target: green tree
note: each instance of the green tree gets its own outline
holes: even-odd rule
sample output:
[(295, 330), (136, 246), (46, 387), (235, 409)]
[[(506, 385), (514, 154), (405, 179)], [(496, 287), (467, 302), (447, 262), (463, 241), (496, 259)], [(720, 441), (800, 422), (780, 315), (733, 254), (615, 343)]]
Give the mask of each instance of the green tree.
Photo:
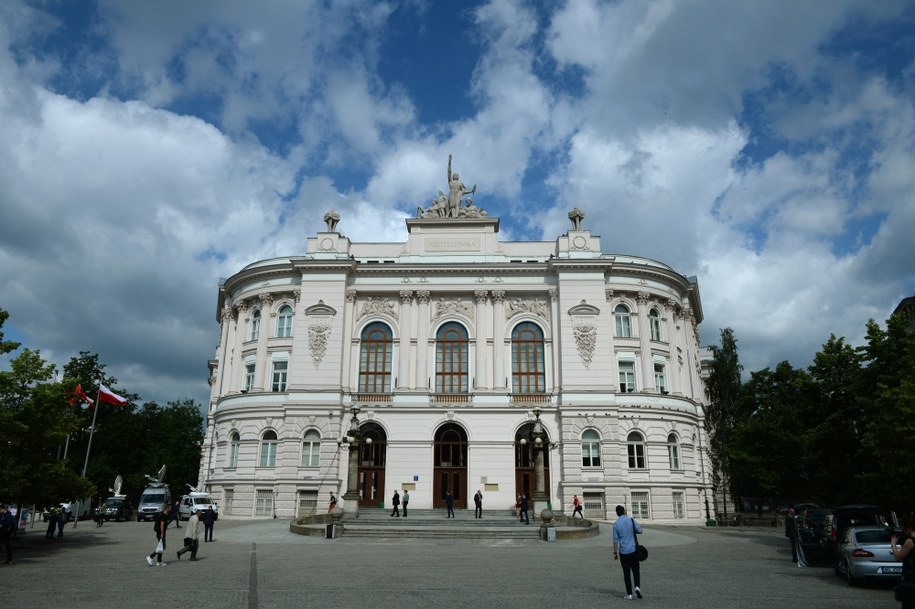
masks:
[[(736, 339), (731, 327), (720, 330), (721, 344), (710, 346), (713, 357), (708, 378), (706, 382), (706, 392), (708, 399), (705, 409), (705, 422), (709, 437), (709, 454), (712, 466), (715, 489), (729, 491), (733, 496), (733, 491), (730, 487), (730, 462), (727, 451), (731, 433), (734, 428), (738, 402), (741, 392), (741, 379), (742, 367), (739, 362)], [(723, 507), (725, 520), (727, 517), (727, 501)]]

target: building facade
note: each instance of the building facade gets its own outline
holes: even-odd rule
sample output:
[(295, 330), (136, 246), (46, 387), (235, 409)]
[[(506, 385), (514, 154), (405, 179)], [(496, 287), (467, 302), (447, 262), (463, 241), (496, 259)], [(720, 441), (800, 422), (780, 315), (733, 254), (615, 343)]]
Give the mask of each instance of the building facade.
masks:
[(545, 506), (570, 514), (573, 495), (584, 498), (586, 516), (606, 517), (621, 503), (639, 518), (659, 522), (705, 522), (711, 482), (703, 418), (698, 336), (702, 310), (697, 282), (652, 259), (603, 253), (599, 238), (581, 226), (584, 215), (577, 209), (569, 214), (573, 228), (553, 241), (513, 242), (499, 240), (499, 220), (474, 207), (462, 185), (454, 201), (442, 196), (407, 222), (405, 243), (354, 243), (337, 231), (338, 215), (328, 213), (326, 230), (308, 239), (306, 254), (254, 262), (220, 284), (217, 308), (221, 331), (215, 358), (209, 362), (211, 395), (199, 478), (227, 517), (291, 517), (325, 512), (332, 492), (348, 514), (389, 503), (393, 490), (409, 490), (412, 508), (442, 508), (450, 491), (456, 508), (473, 507), (473, 494), (482, 491), (484, 509), (513, 509), (518, 492), (532, 498), (536, 514)]

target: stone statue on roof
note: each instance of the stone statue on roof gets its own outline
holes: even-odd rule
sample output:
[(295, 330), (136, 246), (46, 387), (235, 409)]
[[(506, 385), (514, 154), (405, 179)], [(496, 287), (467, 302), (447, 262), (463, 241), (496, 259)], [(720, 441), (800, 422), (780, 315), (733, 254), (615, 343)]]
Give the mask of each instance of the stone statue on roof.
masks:
[[(423, 219), (462, 218), (479, 218), (487, 216), (486, 212), (475, 206), (469, 196), (476, 193), (476, 183), (469, 190), (460, 180), (458, 172), (452, 172), (452, 155), (448, 156), (447, 176), (449, 192), (447, 196), (440, 190), (437, 198), (433, 198), (428, 208), (417, 207), (416, 217)], [(462, 201), (466, 195), (466, 206), (462, 206)]]

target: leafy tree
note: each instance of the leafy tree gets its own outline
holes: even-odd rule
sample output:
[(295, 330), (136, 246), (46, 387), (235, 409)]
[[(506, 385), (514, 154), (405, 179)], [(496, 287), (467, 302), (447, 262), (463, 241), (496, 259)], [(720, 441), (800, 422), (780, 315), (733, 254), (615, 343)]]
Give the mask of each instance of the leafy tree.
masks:
[[(705, 410), (705, 421), (709, 436), (709, 454), (712, 465), (714, 486), (719, 490), (734, 491), (730, 487), (730, 462), (727, 451), (731, 433), (734, 428), (737, 405), (741, 391), (741, 377), (742, 367), (739, 363), (736, 338), (731, 327), (720, 330), (721, 346), (715, 345), (710, 346), (713, 357), (708, 378), (706, 382), (706, 391), (708, 399)], [(727, 517), (727, 504), (723, 506), (725, 520)]]

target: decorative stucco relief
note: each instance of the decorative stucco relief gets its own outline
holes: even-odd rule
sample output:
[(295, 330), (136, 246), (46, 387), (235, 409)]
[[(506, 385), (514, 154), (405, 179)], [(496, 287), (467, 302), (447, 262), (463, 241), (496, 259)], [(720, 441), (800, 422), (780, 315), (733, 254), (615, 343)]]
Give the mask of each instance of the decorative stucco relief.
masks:
[(532, 298), (524, 299), (517, 297), (507, 301), (506, 316), (508, 320), (519, 314), (530, 313), (539, 317), (545, 320), (549, 320), (549, 308), (546, 301)]
[(398, 314), (393, 302), (387, 298), (377, 297), (368, 297), (363, 303), (357, 319), (361, 319), (369, 315), (377, 314), (386, 315), (394, 319), (398, 319)]
[(458, 299), (450, 300), (441, 297), (435, 304), (432, 320), (433, 322), (444, 316), (452, 314), (460, 315), (473, 320), (473, 304)]
[(576, 345), (577, 350), (586, 368), (590, 366), (596, 346), (596, 339), (597, 331), (594, 319), (589, 317), (573, 317), (573, 328)]
[(309, 347), (316, 369), (320, 365), (327, 350), (328, 340), (331, 330), (331, 322), (332, 318), (328, 317), (309, 317), (308, 333)]

